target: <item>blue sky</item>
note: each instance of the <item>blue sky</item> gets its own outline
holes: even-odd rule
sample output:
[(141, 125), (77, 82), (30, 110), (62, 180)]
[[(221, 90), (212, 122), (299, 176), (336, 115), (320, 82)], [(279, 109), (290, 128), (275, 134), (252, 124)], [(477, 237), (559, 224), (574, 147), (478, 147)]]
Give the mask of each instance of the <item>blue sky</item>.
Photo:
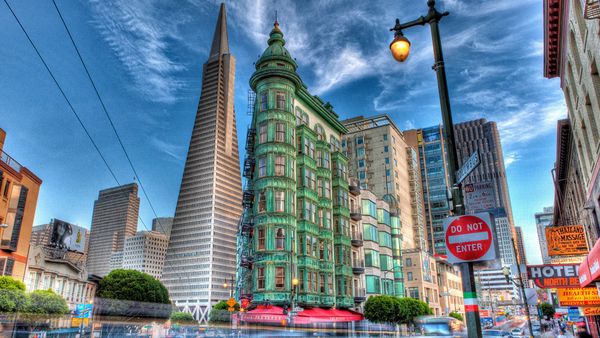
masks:
[[(185, 157), (200, 90), (202, 64), (206, 61), (218, 10), (216, 1), (117, 0), (57, 1), (159, 216), (170, 216), (174, 211)], [(388, 113), (402, 130), (441, 123), (429, 28), (416, 26), (404, 33), (412, 43), (412, 55), (403, 65), (392, 60), (388, 48), (395, 17), (406, 22), (426, 13), (426, 1), (335, 1), (248, 0), (227, 2), (230, 49), (237, 59), (236, 96), (237, 123), (242, 145), (250, 116), (246, 115), (248, 80), (254, 70), (253, 63), (264, 49), (276, 12), (290, 51), (299, 64), (299, 72), (311, 92), (331, 102), (341, 118)], [(516, 226), (523, 226), (529, 261), (540, 262), (533, 214), (552, 204), (553, 192), (550, 170), (554, 164), (556, 120), (567, 115), (558, 80), (543, 79), (543, 8), (539, 0), (480, 1), (476, 0), (438, 0), (439, 8), (452, 12), (440, 23), (455, 122), (483, 117), (499, 123)], [(93, 207), (98, 191), (115, 183), (6, 7), (0, 3), (0, 65), (0, 127), (8, 132), (5, 150), (43, 179), (36, 215), (36, 225), (57, 217), (89, 227)], [(80, 64), (51, 1), (8, 0), (33, 39), (122, 183), (133, 181), (133, 175)], [(143, 196), (140, 214), (146, 225), (154, 217)]]

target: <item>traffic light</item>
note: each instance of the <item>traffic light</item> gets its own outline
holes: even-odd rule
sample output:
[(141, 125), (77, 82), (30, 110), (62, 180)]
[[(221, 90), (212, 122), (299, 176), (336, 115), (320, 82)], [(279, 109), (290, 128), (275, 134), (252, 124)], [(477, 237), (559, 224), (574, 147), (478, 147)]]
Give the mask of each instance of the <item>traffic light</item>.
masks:
[(287, 304), (283, 306), (283, 314), (286, 315), (288, 314), (288, 306)]

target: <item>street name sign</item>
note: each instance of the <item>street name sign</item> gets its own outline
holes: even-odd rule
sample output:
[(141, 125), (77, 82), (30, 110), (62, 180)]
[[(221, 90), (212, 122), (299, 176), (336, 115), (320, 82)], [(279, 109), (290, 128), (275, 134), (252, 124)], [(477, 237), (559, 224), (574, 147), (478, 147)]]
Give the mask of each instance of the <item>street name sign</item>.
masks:
[(475, 170), (480, 163), (480, 159), (478, 151), (476, 150), (464, 163), (462, 167), (458, 170), (457, 169), (456, 178), (457, 184), (462, 182), (473, 170)]
[(493, 260), (497, 259), (497, 254), (494, 231), (494, 225), (492, 217), (489, 213), (479, 213), (475, 214), (447, 218), (443, 221), (448, 258), (448, 261), (453, 264), (469, 262), (473, 262)]

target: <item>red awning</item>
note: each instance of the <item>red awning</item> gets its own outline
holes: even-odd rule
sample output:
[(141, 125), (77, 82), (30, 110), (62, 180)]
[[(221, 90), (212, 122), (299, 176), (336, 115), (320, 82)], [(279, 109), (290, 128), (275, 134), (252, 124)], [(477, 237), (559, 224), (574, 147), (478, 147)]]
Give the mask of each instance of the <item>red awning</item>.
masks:
[(592, 281), (590, 270), (589, 271), (588, 257), (585, 257), (580, 265), (578, 269), (578, 272), (580, 287), (584, 287), (589, 285)]
[(363, 315), (357, 312), (352, 311), (348, 310), (332, 309), (310, 308), (312, 309), (307, 309), (298, 313), (298, 317), (310, 318), (310, 323), (338, 322), (343, 322), (358, 321), (363, 319)]
[[(303, 325), (315, 323), (342, 322), (358, 321), (363, 319), (363, 315), (357, 312), (346, 310), (333, 309), (311, 308), (298, 312), (297, 316), (293, 319), (293, 324)], [(250, 323), (275, 323), (282, 324), (287, 323), (288, 316), (283, 314), (283, 308), (276, 306), (260, 306), (255, 309), (245, 313), (241, 316), (241, 320)]]
[[(579, 271), (580, 279), (580, 284), (582, 287), (590, 284), (596, 281), (600, 281), (600, 240), (598, 240), (590, 251), (587, 257), (584, 261), (580, 266), (580, 273)], [(581, 281), (582, 272), (584, 273), (589, 270), (589, 279), (583, 283)], [(587, 270), (585, 269), (587, 264)], [(583, 271), (581, 270), (583, 266)]]

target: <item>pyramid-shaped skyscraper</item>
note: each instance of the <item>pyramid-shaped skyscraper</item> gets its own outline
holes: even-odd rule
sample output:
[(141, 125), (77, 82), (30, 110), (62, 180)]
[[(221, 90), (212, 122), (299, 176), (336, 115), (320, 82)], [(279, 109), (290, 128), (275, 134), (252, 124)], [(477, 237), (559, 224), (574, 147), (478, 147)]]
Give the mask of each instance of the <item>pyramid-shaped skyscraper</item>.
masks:
[(161, 279), (168, 289), (171, 298), (181, 310), (191, 311), (198, 320), (206, 321), (211, 305), (229, 297), (229, 290), (223, 287), (224, 281), (235, 277), (237, 225), (242, 211), (241, 202), (242, 198), (240, 168), (234, 107), (235, 58), (229, 50), (225, 5), (221, 4), (220, 10), (208, 60), (203, 66), (202, 88), (182, 180), (163, 273)]

